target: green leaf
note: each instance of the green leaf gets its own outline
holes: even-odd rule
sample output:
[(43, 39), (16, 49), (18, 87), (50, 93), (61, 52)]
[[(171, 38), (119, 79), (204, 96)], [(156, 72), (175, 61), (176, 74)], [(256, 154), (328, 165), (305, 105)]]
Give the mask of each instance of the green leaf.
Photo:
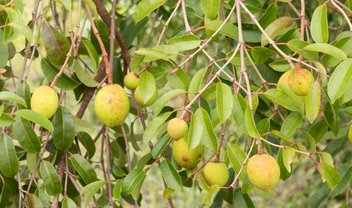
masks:
[(327, 88), (328, 95), (331, 100), (332, 104), (333, 103), (343, 95), (347, 88), (350, 81), (351, 81), (352, 77), (352, 59), (347, 59), (338, 65), (333, 73), (330, 78)]
[(158, 115), (170, 100), (176, 97), (185, 93), (186, 93), (186, 91), (181, 89), (176, 89), (169, 91), (164, 94), (158, 98), (156, 102), (154, 103), (153, 108), (153, 113), (154, 115)]
[[(41, 68), (43, 73), (47, 80), (51, 82), (59, 72), (59, 70), (55, 65), (51, 64), (51, 63), (48, 59), (44, 58), (41, 62)], [(72, 90), (79, 86), (80, 83), (75, 80), (72, 79), (65, 74), (63, 73), (57, 81), (56, 84), (56, 86), (62, 89), (67, 90)]]
[(270, 63), (269, 64), (270, 67), (274, 70), (280, 72), (285, 72), (291, 69), (290, 63), (289, 65), (286, 60), (282, 59), (280, 60), (276, 60)]
[[(298, 54), (303, 56), (305, 58), (309, 60), (317, 60), (319, 54), (316, 52), (307, 51), (303, 50), (309, 43), (305, 41), (303, 41), (299, 39), (293, 39), (289, 41), (288, 40), (287, 44), (290, 49), (294, 52)], [(285, 62), (287, 63), (286, 59)]]
[[(346, 54), (350, 56), (348, 57), (351, 57), (352, 49), (352, 39), (351, 37), (347, 37), (337, 41), (338, 42), (334, 43), (334, 46), (342, 50)], [(340, 63), (340, 59), (338, 59), (330, 55), (325, 55), (323, 58), (322, 62), (327, 64), (325, 65), (328, 67), (334, 67), (338, 64)]]
[(10, 125), (15, 122), (15, 119), (10, 116), (7, 114), (2, 114), (0, 118), (0, 128), (2, 128)]
[(87, 151), (88, 155), (88, 158), (92, 158), (94, 155), (96, 150), (95, 145), (95, 144), (92, 138), (88, 133), (84, 132), (79, 132), (77, 135), (78, 139), (83, 146), (84, 146)]
[(97, 175), (95, 171), (91, 165), (85, 158), (78, 154), (74, 154), (70, 156), (69, 159), (72, 165), (77, 172), (86, 184), (89, 184), (97, 180)]
[(59, 66), (63, 64), (66, 58), (66, 56), (69, 51), (70, 45), (64, 35), (59, 32), (45, 21), (42, 25), (41, 38), (43, 45), (46, 51), (48, 57), (52, 63)]
[(246, 107), (247, 107), (246, 102), (243, 97), (239, 94), (238, 94), (233, 97), (233, 112), (232, 114), (234, 118), (235, 122), (239, 128), (243, 133), (246, 133), (247, 131), (245, 125), (244, 118), (244, 114)]
[[(272, 22), (267, 28), (266, 26), (265, 31), (271, 39), (273, 39), (287, 29), (287, 28), (296, 20), (290, 17), (281, 17)], [(261, 37), (261, 46), (264, 46), (268, 44), (269, 42), (269, 41), (263, 34)]]
[(335, 168), (325, 163), (320, 163), (318, 166), (319, 173), (320, 173), (323, 179), (324, 180), (325, 180), (330, 189), (331, 189), (340, 182), (340, 177), (338, 173)]
[(62, 201), (62, 208), (76, 208), (77, 206), (75, 202), (76, 201), (74, 201), (70, 198), (69, 198), (66, 196), (64, 196), (64, 199)]
[(3, 37), (4, 36), (2, 30), (0, 30), (0, 67), (5, 67), (8, 61), (9, 57), (9, 55), (8, 44), (4, 42)]
[(139, 191), (141, 187), (146, 176), (146, 174), (143, 170), (137, 169), (133, 169), (125, 178), (123, 181), (122, 188), (125, 193), (129, 194), (133, 193), (135, 189)]
[(282, 151), (283, 159), (283, 161), (284, 165), (289, 173), (291, 172), (291, 165), (295, 156), (295, 149), (290, 147), (284, 147)]
[(20, 109), (15, 112), (15, 115), (19, 116), (23, 118), (38, 124), (49, 131), (52, 132), (54, 131), (54, 128), (51, 122), (45, 117), (38, 113), (28, 109)]
[(153, 158), (155, 159), (160, 156), (160, 155), (165, 149), (168, 145), (170, 141), (170, 137), (168, 135), (164, 135), (164, 136), (160, 138), (153, 148), (151, 152)]
[(139, 2), (133, 15), (133, 19), (136, 23), (143, 19), (143, 18), (147, 16), (153, 11), (163, 5), (166, 1), (167, 0), (141, 0), (143, 1)]
[(76, 61), (75, 63), (74, 70), (75, 68), (75, 73), (77, 77), (85, 86), (92, 87), (97, 87), (99, 83), (97, 82), (88, 70), (84, 67), (82, 65), (80, 61)]
[(257, 63), (262, 63), (266, 62), (269, 58), (276, 54), (273, 50), (264, 47), (258, 46), (256, 46), (251, 48), (251, 53), (256, 64)]
[(147, 103), (153, 96), (156, 89), (156, 84), (154, 76), (149, 72), (147, 70), (140, 75), (139, 88), (140, 93), (142, 97), (144, 103)]
[(85, 198), (84, 203), (86, 207), (87, 207), (89, 203), (93, 197), (106, 183), (104, 180), (100, 180), (91, 183), (82, 188), (80, 194), (82, 197), (84, 194)]
[(289, 110), (294, 111), (300, 112), (302, 115), (304, 111), (304, 105), (303, 100), (293, 97), (278, 89), (270, 89), (265, 92), (265, 95), (274, 102), (284, 107)]
[(219, 10), (220, 6), (220, 0), (202, 0), (201, 3), (202, 10), (206, 18), (207, 18), (211, 20), (215, 19), (218, 15)]
[(19, 22), (12, 22), (7, 25), (10, 26), (14, 28), (16, 30), (24, 35), (27, 40), (31, 43), (33, 42), (33, 35), (32, 31), (28, 26), (23, 24)]
[(91, 61), (92, 61), (94, 65), (94, 69), (98, 67), (99, 63), (99, 57), (97, 52), (93, 44), (87, 39), (82, 39), (82, 42), (86, 50), (87, 51)]
[(59, 177), (54, 167), (50, 162), (43, 160), (42, 159), (39, 170), (42, 180), (43, 180), (45, 189), (48, 194), (53, 195), (57, 195), (61, 193), (62, 189), (62, 185)]
[(163, 177), (167, 185), (171, 188), (178, 191), (182, 189), (182, 181), (180, 176), (176, 170), (174, 166), (173, 166), (168, 158), (166, 158), (161, 162), (160, 167), (159, 165)]
[(317, 43), (327, 43), (329, 39), (329, 29), (327, 13), (327, 6), (328, 5), (325, 4), (321, 5), (315, 9), (311, 20), (310, 29), (312, 37), (313, 40)]
[(259, 22), (262, 27), (265, 28), (271, 23), (275, 20), (277, 19), (278, 9), (278, 7), (276, 3), (277, 2), (270, 4), (267, 8), (263, 15), (260, 17)]
[(53, 119), (53, 124), (54, 122), (55, 128), (53, 134), (53, 139), (55, 147), (61, 150), (69, 149), (73, 143), (75, 137), (75, 133), (73, 116), (69, 110), (67, 108), (63, 107), (59, 107), (57, 110)]
[(1, 91), (0, 94), (0, 100), (4, 100), (12, 102), (14, 102), (21, 105), (25, 107), (27, 107), (25, 100), (19, 96), (11, 92), (7, 91)]
[(220, 123), (224, 123), (227, 119), (229, 119), (232, 113), (233, 103), (233, 98), (232, 94), (231, 89), (228, 85), (224, 84), (225, 83), (218, 82), (216, 88), (216, 103), (217, 111), (220, 121)]
[(249, 194), (243, 194), (240, 189), (236, 189), (234, 192), (234, 205), (235, 203), (237, 207), (246, 208), (255, 208), (255, 207), (251, 199), (248, 195)]
[(347, 56), (344, 51), (332, 45), (325, 43), (314, 43), (309, 45), (308, 45), (303, 48), (306, 50), (311, 51), (318, 52), (330, 55), (334, 57), (340, 61), (348, 59), (347, 58)]
[(145, 142), (148, 142), (153, 139), (156, 134), (163, 124), (165, 124), (166, 120), (169, 118), (172, 113), (172, 111), (168, 112), (167, 112), (159, 116), (154, 118), (147, 126), (143, 134), (143, 138)]
[(3, 175), (10, 178), (15, 176), (19, 170), (19, 164), (12, 138), (6, 135), (0, 137), (0, 159), (1, 157), (0, 164), (0, 170)]
[(301, 114), (297, 112), (291, 112), (287, 117), (281, 127), (281, 128), (280, 132), (285, 135), (285, 136), (290, 137), (294, 134), (296, 130), (302, 122), (303, 120), (303, 118)]
[(168, 76), (167, 77), (168, 80), (173, 87), (174, 88), (181, 89), (187, 91), (190, 84), (190, 80), (188, 76), (184, 71), (185, 70), (179, 69), (175, 74)]
[(189, 93), (188, 95), (190, 100), (192, 100), (194, 98), (196, 93), (200, 90), (202, 83), (203, 80), (206, 72), (207, 71), (206, 68), (205, 68), (198, 70), (193, 77), (190, 83), (188, 91), (189, 91)]
[[(238, 30), (236, 26), (230, 23), (225, 23), (223, 27), (220, 29), (219, 33), (228, 37), (235, 40), (238, 40)], [(217, 20), (213, 21), (209, 21), (205, 22), (205, 28), (213, 32), (217, 31), (223, 23), (223, 21)]]
[(36, 153), (40, 152), (41, 146), (41, 145), (40, 141), (35, 132), (31, 124), (28, 120), (23, 119), (19, 117), (16, 117), (16, 121), (13, 125), (13, 135), (15, 139), (17, 139), (23, 149), (27, 152), (32, 153)]
[(257, 139), (261, 138), (261, 136), (258, 131), (256, 127), (255, 121), (254, 120), (253, 115), (248, 105), (245, 111), (245, 125), (249, 136), (250, 136)]
[(168, 44), (173, 46), (177, 48), (178, 51), (185, 51), (197, 48), (201, 44), (201, 40), (198, 36), (189, 34), (186, 35), (174, 37), (168, 40)]
[(322, 162), (332, 167), (334, 167), (334, 164), (333, 159), (330, 153), (326, 152), (320, 152), (318, 153), (320, 157)]
[(334, 186), (329, 195), (331, 197), (335, 197), (340, 194), (344, 192), (346, 188), (349, 184), (351, 182), (352, 176), (352, 166), (350, 166), (343, 176), (338, 184)]
[(306, 97), (305, 98), (305, 108), (306, 116), (309, 122), (312, 123), (314, 122), (317, 117), (319, 113), (321, 98), (321, 92), (320, 85), (318, 80), (316, 80), (310, 87), (310, 88)]
[[(246, 157), (246, 153), (240, 147), (235, 144), (231, 143), (232, 144), (228, 144), (227, 147), (226, 152), (230, 162), (231, 162), (233, 168), (237, 175), (238, 172), (239, 173), (240, 170)], [(244, 169), (243, 169), (239, 177), (243, 183), (249, 183), (249, 181), (246, 170)]]
[(29, 193), (26, 197), (25, 199), (28, 206), (28, 207), (43, 208), (43, 205), (40, 199), (40, 198), (33, 194), (31, 194)]

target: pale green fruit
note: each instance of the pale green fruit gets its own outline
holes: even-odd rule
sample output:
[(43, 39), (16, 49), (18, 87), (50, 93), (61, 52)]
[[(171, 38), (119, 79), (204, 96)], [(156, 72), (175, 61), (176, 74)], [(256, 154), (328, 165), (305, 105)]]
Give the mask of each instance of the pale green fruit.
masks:
[(291, 90), (297, 95), (302, 96), (306, 96), (308, 93), (310, 87), (314, 80), (313, 74), (309, 71), (303, 68), (299, 69), (297, 69), (293, 71), (290, 75), (288, 79), (288, 84)]
[(139, 87), (137, 87), (135, 91), (134, 97), (137, 103), (142, 107), (147, 107), (153, 104), (156, 100), (158, 96), (158, 91), (156, 88), (153, 95), (147, 102), (144, 102), (142, 97), (140, 93)]
[(129, 113), (130, 105), (129, 100), (127, 95), (121, 86), (117, 84), (109, 84), (100, 89), (96, 95), (94, 103), (94, 109), (97, 116), (106, 126), (113, 127), (118, 125), (124, 122)]
[(139, 82), (139, 78), (137, 77), (135, 73), (131, 72), (127, 74), (124, 79), (124, 84), (126, 87), (127, 88), (131, 90), (135, 90), (138, 86)]
[(204, 167), (202, 173), (204, 178), (206, 182), (209, 186), (216, 185), (220, 187), (224, 186), (227, 182), (229, 177), (229, 173), (226, 164), (221, 162), (222, 163), (216, 162), (208, 162)]
[(170, 120), (167, 126), (167, 132), (170, 137), (175, 140), (178, 140), (182, 138), (187, 134), (188, 130), (188, 126), (187, 122), (182, 119), (178, 118), (174, 118)]
[(55, 113), (57, 111), (59, 100), (57, 92), (52, 88), (48, 86), (39, 86), (33, 93), (31, 99), (31, 107), (32, 111), (36, 112), (42, 115), (47, 118), (51, 118)]
[(289, 89), (288, 82), (289, 77), (291, 74), (293, 70), (289, 70), (287, 71), (283, 74), (281, 76), (278, 81), (277, 85), (277, 89), (278, 88), (285, 91), (285, 90)]
[(276, 160), (271, 156), (267, 154), (256, 154), (249, 159), (247, 166), (247, 171), (248, 177), (252, 184), (258, 188), (264, 191), (269, 191), (273, 189), (279, 181), (280, 177), (280, 169), (278, 164)]
[(188, 143), (185, 138), (183, 138), (176, 141), (174, 141), (172, 148), (172, 155), (177, 164), (187, 169), (192, 169), (197, 166), (201, 159), (204, 151), (204, 146), (200, 145), (195, 148), (191, 150), (188, 147)]

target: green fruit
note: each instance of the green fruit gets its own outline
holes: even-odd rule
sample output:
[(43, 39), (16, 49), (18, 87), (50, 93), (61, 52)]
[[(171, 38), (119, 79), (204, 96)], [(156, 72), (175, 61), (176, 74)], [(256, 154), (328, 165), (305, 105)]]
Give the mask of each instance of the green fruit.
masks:
[(188, 143), (185, 138), (183, 138), (176, 141), (174, 141), (172, 148), (172, 155), (177, 164), (184, 168), (188, 169), (192, 169), (197, 166), (201, 159), (204, 151), (204, 146), (200, 145), (195, 148), (191, 150), (188, 147)]
[(58, 107), (58, 105), (59, 101), (57, 92), (52, 88), (48, 86), (39, 86), (33, 93), (31, 99), (31, 107), (32, 111), (36, 112), (42, 115), (47, 118), (51, 118), (55, 113)]
[(138, 86), (139, 82), (139, 78), (137, 77), (135, 73), (131, 72), (127, 74), (124, 79), (124, 84), (126, 87), (127, 88), (131, 90), (135, 90)]
[(280, 177), (280, 169), (278, 164), (276, 160), (271, 156), (267, 154), (259, 154), (252, 156), (249, 160), (247, 166), (247, 172), (249, 179), (253, 185), (260, 189), (264, 191), (269, 191), (273, 189), (279, 181)]
[(117, 84), (109, 84), (100, 89), (96, 95), (94, 103), (94, 109), (97, 116), (106, 126), (113, 127), (118, 125), (124, 122), (129, 113), (130, 105), (129, 100), (127, 95), (121, 86)]
[(216, 162), (208, 162), (204, 167), (202, 173), (204, 178), (206, 182), (209, 186), (216, 185), (220, 187), (224, 186), (227, 182), (229, 177), (229, 173), (226, 164), (221, 162), (222, 163)]
[(314, 78), (311, 72), (303, 68), (299, 69), (297, 69), (293, 71), (290, 75), (288, 79), (288, 84), (291, 90), (297, 95), (302, 96), (306, 96), (312, 83), (314, 82)]
[(174, 118), (170, 120), (167, 126), (167, 132), (170, 137), (175, 140), (178, 140), (182, 138), (187, 134), (188, 130), (188, 126), (187, 122), (182, 119), (178, 118)]
[(135, 91), (134, 97), (137, 103), (142, 107), (147, 107), (153, 104), (156, 100), (158, 96), (158, 91), (156, 88), (153, 95), (147, 102), (144, 102), (142, 97), (140, 93), (139, 87), (137, 87)]

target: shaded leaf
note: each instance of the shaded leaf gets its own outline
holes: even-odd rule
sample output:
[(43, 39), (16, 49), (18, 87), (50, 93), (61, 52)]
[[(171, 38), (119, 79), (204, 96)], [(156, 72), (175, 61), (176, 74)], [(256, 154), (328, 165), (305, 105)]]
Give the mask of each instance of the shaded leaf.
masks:
[(50, 162), (43, 160), (40, 165), (39, 171), (42, 179), (43, 180), (45, 189), (48, 194), (52, 195), (56, 195), (62, 192), (62, 185), (59, 177), (54, 167)]

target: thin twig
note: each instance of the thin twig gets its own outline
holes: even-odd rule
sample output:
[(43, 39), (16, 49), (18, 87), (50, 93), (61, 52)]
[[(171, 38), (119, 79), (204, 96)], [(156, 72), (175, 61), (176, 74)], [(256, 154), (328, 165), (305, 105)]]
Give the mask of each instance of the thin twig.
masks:
[(343, 15), (346, 20), (346, 21), (348, 24), (351, 32), (352, 30), (352, 24), (350, 19), (344, 11), (340, 6), (336, 4), (335, 0), (330, 0), (330, 1), (334, 6), (335, 7), (337, 8), (339, 12)]
[(106, 141), (106, 161), (107, 165), (106, 169), (107, 181), (107, 189), (108, 193), (109, 205), (113, 206), (112, 190), (111, 179), (111, 175), (110, 152), (110, 145), (109, 134), (109, 130), (106, 126), (105, 131), (105, 135), (104, 137)]
[(110, 67), (111, 77), (113, 77), (112, 72), (113, 74), (113, 69), (114, 53), (115, 47), (114, 49), (115, 43), (115, 20), (116, 0), (111, 0), (112, 4), (111, 20), (110, 31), (110, 49), (109, 53), (110, 57)]
[(125, 129), (124, 125), (122, 125), (124, 124), (120, 125), (120, 128), (122, 132), (126, 148), (125, 146), (125, 149), (127, 158), (128, 168), (129, 172), (132, 168), (132, 167), (130, 155), (130, 150), (129, 146), (128, 139)]

